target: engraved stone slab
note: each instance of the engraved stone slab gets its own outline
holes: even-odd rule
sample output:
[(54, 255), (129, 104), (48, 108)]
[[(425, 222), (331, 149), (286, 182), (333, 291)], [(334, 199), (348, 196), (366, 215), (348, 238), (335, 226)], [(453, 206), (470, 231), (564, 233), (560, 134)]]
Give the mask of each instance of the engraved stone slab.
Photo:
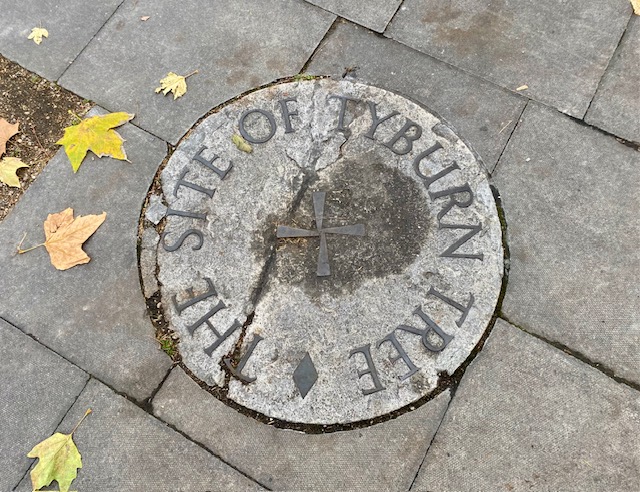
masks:
[[(503, 264), (500, 222), (483, 165), (456, 133), (431, 112), (396, 94), (360, 84), (323, 79), (276, 85), (250, 94), (205, 119), (177, 148), (160, 176), (167, 209), (157, 253), (157, 270), (166, 317), (180, 338), (179, 349), (185, 364), (200, 381), (223, 388), (231, 400), (271, 418), (306, 424), (350, 423), (381, 416), (415, 402), (437, 388), (441, 373), (451, 374), (469, 357), (491, 320), (501, 288)], [(241, 136), (252, 146), (252, 152), (241, 151), (231, 139)]]

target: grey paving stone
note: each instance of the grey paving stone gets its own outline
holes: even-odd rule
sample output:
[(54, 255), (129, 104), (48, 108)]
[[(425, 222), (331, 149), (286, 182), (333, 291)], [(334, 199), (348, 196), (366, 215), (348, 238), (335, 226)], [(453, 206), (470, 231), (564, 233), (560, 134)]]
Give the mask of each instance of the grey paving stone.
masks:
[[(162, 379), (172, 364), (154, 340), (154, 329), (146, 313), (140, 286), (137, 262), (137, 226), (142, 203), (155, 173), (166, 152), (164, 143), (132, 125), (127, 125), (117, 130), (125, 140), (125, 148), (130, 162), (88, 156), (77, 174), (73, 174), (70, 164), (62, 149), (49, 163), (12, 211), (0, 225), (0, 316), (36, 337), (43, 343), (104, 382), (138, 400), (146, 399)], [(43, 223), (49, 213), (59, 212), (71, 206), (77, 216), (107, 212), (106, 221), (84, 246), (92, 261), (65, 271), (58, 271), (51, 264), (44, 247), (23, 255), (14, 255), (16, 247), (24, 232), (29, 232), (24, 247), (44, 241)]]
[(577, 117), (584, 116), (592, 97), (623, 32), (631, 13), (630, 5), (625, 1), (603, 2), (596, 0), (571, 0), (560, 2), (553, 0), (541, 0), (534, 2), (522, 0), (406, 0), (386, 31), (387, 35), (421, 51), (485, 78), (511, 90), (527, 85), (524, 95), (553, 106), (561, 111)]
[(273, 490), (408, 490), (449, 402), (449, 393), (445, 392), (420, 408), (393, 420), (363, 429), (326, 434), (311, 435), (272, 427), (240, 414), (204, 391), (180, 369), (175, 368), (153, 401), (153, 412), (165, 421), (198, 440), (223, 459)]
[[(123, 0), (105, 0), (97, 3), (72, 0), (0, 0), (0, 53), (6, 57), (50, 80), (57, 80), (117, 8)], [(45, 27), (50, 35), (39, 46), (27, 38), (33, 27)]]
[[(330, 13), (298, 0), (266, 0), (261, 2), (224, 0), (215, 2), (182, 1), (178, 13), (172, 0), (127, 0), (60, 80), (61, 85), (113, 111), (126, 111), (136, 113), (135, 124), (174, 144), (202, 115), (215, 106), (247, 90), (299, 72), (336, 17)], [(170, 71), (185, 75), (197, 69), (199, 73), (188, 79), (188, 93), (174, 102), (173, 97), (154, 93), (161, 79)], [(150, 16), (146, 22), (141, 21), (140, 16)]]
[(596, 370), (499, 319), (484, 349), (467, 370), (432, 445), (413, 489), (419, 491), (538, 490), (589, 491), (616, 490), (637, 490), (640, 477), (640, 450), (637, 445), (637, 437), (640, 430), (640, 393), (615, 382)]
[[(68, 433), (90, 407), (93, 411), (74, 434), (74, 440), (82, 456), (83, 465), (72, 485), (72, 490), (101, 491), (125, 490), (130, 491), (159, 491), (176, 492), (216, 490), (234, 491), (257, 490), (261, 487), (195, 444), (94, 379), (92, 379), (60, 426), (58, 432)], [(28, 475), (16, 490), (21, 491), (31, 491)]]
[(88, 375), (4, 321), (0, 319), (0, 336), (3, 342), (3, 355), (0, 359), (0, 420), (2, 424), (2, 432), (0, 436), (0, 490), (10, 490), (17, 485), (29, 467), (31, 460), (25, 456), (37, 443), (54, 432), (57, 426), (82, 390), (88, 379)]
[(616, 375), (640, 383), (638, 352), (640, 348), (640, 324), (637, 319), (640, 308), (640, 251), (637, 246), (640, 227), (640, 196), (637, 184), (640, 180), (640, 153), (597, 131), (579, 124), (553, 110), (530, 102), (497, 168), (495, 182), (501, 193), (507, 223), (511, 260), (509, 282), (502, 310), (510, 321), (544, 337), (561, 343), (612, 369)]
[(340, 16), (378, 32), (383, 32), (403, 0), (368, 0), (365, 2), (355, 2), (352, 0), (305, 0), (310, 3), (332, 12)]
[(638, 96), (640, 84), (640, 19), (634, 16), (609, 67), (601, 81), (600, 86), (585, 118), (587, 122), (604, 129), (616, 135), (631, 141), (640, 142), (640, 100)]
[(363, 28), (349, 23), (339, 22), (315, 55), (307, 70), (311, 74), (328, 74), (338, 78), (346, 78), (375, 85), (403, 94), (423, 104), (440, 115), (449, 122), (483, 159), (489, 171), (493, 169), (524, 106), (526, 100), (494, 85), (404, 46), (398, 42), (378, 36)]

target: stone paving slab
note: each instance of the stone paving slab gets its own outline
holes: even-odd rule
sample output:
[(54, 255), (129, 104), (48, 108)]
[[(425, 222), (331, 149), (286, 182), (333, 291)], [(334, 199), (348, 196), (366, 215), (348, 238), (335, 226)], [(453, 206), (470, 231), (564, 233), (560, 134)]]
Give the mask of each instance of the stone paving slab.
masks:
[[(69, 162), (62, 149), (57, 153), (13, 210), (0, 225), (0, 267), (3, 273), (0, 277), (0, 316), (36, 337), (44, 344), (106, 383), (138, 400), (146, 399), (164, 378), (172, 363), (158, 347), (141, 292), (137, 262), (137, 228), (141, 206), (156, 170), (166, 153), (166, 144), (130, 124), (117, 130), (126, 141), (124, 145), (130, 162), (88, 156), (77, 174), (73, 173)], [(53, 268), (44, 247), (23, 255), (14, 255), (16, 247), (24, 232), (29, 232), (24, 247), (44, 241), (43, 223), (49, 213), (59, 212), (71, 206), (77, 215), (107, 213), (106, 221), (84, 246), (92, 262), (62, 272)]]
[(533, 2), (526, 0), (406, 0), (386, 31), (387, 35), (417, 49), (512, 90), (528, 85), (523, 94), (577, 117), (584, 116), (593, 95), (631, 15), (630, 3), (623, 0), (604, 2), (597, 0), (571, 0), (563, 2), (544, 0)]
[(305, 0), (311, 3), (356, 23), (378, 32), (382, 33), (402, 2), (402, 0), (368, 0), (365, 2), (349, 0)]
[(640, 474), (640, 450), (637, 445), (637, 437), (640, 430), (640, 393), (615, 382), (598, 371), (499, 319), (484, 349), (468, 368), (429, 451), (413, 490), (448, 491), (504, 490), (509, 491), (534, 490), (598, 491), (605, 490), (637, 490)]
[(408, 490), (449, 402), (449, 393), (445, 392), (416, 410), (384, 423), (362, 429), (325, 434), (307, 434), (271, 427), (239, 413), (205, 392), (179, 368), (175, 368), (153, 400), (153, 412), (160, 418), (202, 443), (223, 459), (273, 490)]
[[(97, 3), (72, 0), (0, 0), (0, 54), (19, 63), (26, 68), (50, 80), (57, 80), (119, 6), (122, 0), (105, 0)], [(33, 27), (45, 27), (49, 32), (49, 36), (39, 46), (27, 38)]]
[(586, 116), (585, 121), (608, 131), (623, 138), (636, 142), (640, 142), (640, 100), (638, 96), (640, 84), (640, 18), (633, 16), (626, 33), (600, 84), (599, 88)]
[(437, 113), (450, 123), (481, 157), (489, 170), (493, 169), (525, 105), (525, 99), (510, 93), (494, 85), (418, 52), (392, 40), (380, 37), (361, 27), (345, 22), (339, 22), (318, 50), (307, 69), (309, 73), (320, 75), (332, 75), (338, 79), (343, 77), (392, 90), (414, 99)]
[[(90, 407), (93, 411), (74, 434), (74, 440), (82, 456), (83, 465), (72, 485), (73, 490), (98, 492), (114, 490), (168, 492), (197, 491), (234, 491), (263, 490), (260, 486), (221, 461), (201, 447), (181, 435), (94, 379), (92, 379), (58, 428), (58, 432), (68, 433)], [(16, 491), (31, 491), (28, 475), (21, 483)]]
[[(135, 123), (153, 134), (174, 144), (207, 111), (249, 89), (298, 73), (326, 32), (335, 18), (333, 14), (298, 0), (267, 0), (259, 2), (227, 0), (205, 3), (193, 0), (182, 1), (177, 15), (174, 2), (167, 0), (127, 0), (59, 81), (62, 86), (113, 111), (126, 111), (136, 113)], [(174, 102), (173, 97), (154, 93), (161, 79), (170, 71), (185, 75), (197, 69), (199, 73), (188, 79), (188, 93)], [(140, 16), (149, 16), (148, 21), (141, 21)]]
[(548, 339), (559, 342), (614, 371), (617, 376), (640, 383), (638, 352), (640, 348), (640, 283), (640, 251), (637, 246), (640, 227), (640, 196), (637, 185), (640, 180), (640, 153), (599, 132), (538, 104), (530, 103), (497, 168), (495, 183), (500, 190), (507, 223), (511, 262), (508, 288), (501, 310), (511, 322)]
[(0, 319), (0, 336), (3, 342), (3, 355), (0, 359), (0, 419), (2, 426), (0, 437), (0, 490), (10, 490), (17, 485), (29, 467), (31, 460), (25, 456), (36, 444), (53, 433), (57, 426), (83, 389), (89, 377), (86, 373), (69, 363), (14, 327)]

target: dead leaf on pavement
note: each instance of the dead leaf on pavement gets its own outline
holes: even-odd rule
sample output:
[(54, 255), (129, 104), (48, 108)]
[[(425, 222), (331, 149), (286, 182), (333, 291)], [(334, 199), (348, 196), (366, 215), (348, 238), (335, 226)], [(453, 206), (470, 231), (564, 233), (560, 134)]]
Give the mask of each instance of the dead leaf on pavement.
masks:
[(252, 146), (241, 136), (235, 133), (232, 137), (232, 141), (236, 146), (238, 149), (242, 151), (247, 153), (251, 153), (252, 151)]
[(147, 15), (148, 16), (144, 16), (140, 17), (141, 22), (142, 21), (146, 21), (151, 17)]
[(40, 45), (43, 37), (48, 38), (49, 33), (48, 33), (47, 29), (46, 29), (39, 27), (34, 27), (28, 37), (28, 39), (32, 39), (37, 45)]
[(6, 149), (6, 142), (13, 136), (18, 133), (19, 125), (19, 121), (13, 124), (9, 124), (4, 118), (0, 118), (0, 156), (5, 153)]
[(634, 12), (636, 15), (640, 15), (640, 0), (630, 0), (633, 7)]
[(89, 149), (99, 157), (108, 156), (116, 159), (127, 160), (126, 154), (123, 148), (123, 139), (113, 128), (120, 126), (133, 119), (134, 115), (123, 112), (118, 112), (105, 115), (86, 118), (77, 125), (66, 128), (63, 137), (56, 144), (63, 145), (74, 171), (77, 172)]
[(82, 422), (93, 410), (88, 409), (83, 417), (69, 434), (56, 433), (38, 444), (26, 456), (30, 458), (39, 458), (38, 463), (30, 473), (33, 490), (37, 491), (49, 485), (56, 479), (60, 492), (68, 492), (72, 481), (76, 478), (78, 469), (82, 467), (81, 456), (72, 438), (73, 434)]
[(525, 84), (526, 85), (522, 85), (517, 88), (516, 87), (516, 91), (521, 91), (525, 90), (529, 88), (529, 86)]
[(44, 223), (45, 242), (24, 250), (20, 249), (22, 241), (18, 247), (18, 253), (22, 254), (44, 245), (49, 254), (52, 265), (59, 270), (66, 270), (78, 265), (88, 263), (91, 259), (82, 249), (83, 244), (100, 226), (106, 218), (106, 211), (99, 215), (92, 215), (73, 217), (73, 208), (68, 208), (64, 211), (54, 214), (49, 214)]
[(20, 188), (21, 186), (18, 178), (16, 173), (17, 169), (29, 167), (27, 164), (23, 163), (20, 159), (13, 157), (7, 157), (0, 160), (0, 182), (1, 182), (9, 186), (16, 187)]
[(199, 72), (196, 70), (185, 76), (181, 76), (173, 72), (169, 72), (166, 77), (160, 80), (161, 86), (155, 89), (156, 93), (162, 92), (165, 96), (171, 91), (174, 95), (174, 100), (184, 95), (187, 91), (186, 78)]

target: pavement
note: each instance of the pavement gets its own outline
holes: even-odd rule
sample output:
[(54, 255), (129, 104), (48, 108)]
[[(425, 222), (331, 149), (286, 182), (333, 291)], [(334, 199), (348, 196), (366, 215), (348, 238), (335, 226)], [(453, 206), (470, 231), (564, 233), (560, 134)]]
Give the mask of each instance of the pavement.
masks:
[[(69, 432), (89, 406), (95, 411), (73, 435), (84, 460), (72, 490), (193, 491), (234, 490), (400, 490), (404, 491), (519, 490), (640, 491), (640, 129), (640, 22), (627, 0), (481, 0), (282, 0), (156, 1), (0, 0), (0, 54), (96, 103), (92, 114), (116, 110), (136, 113), (136, 118), (121, 129), (130, 163), (106, 158), (86, 163), (76, 176), (60, 150), (0, 226), (0, 330), (5, 347), (0, 363), (0, 490), (30, 490), (28, 450), (54, 432)], [(484, 346), (455, 385), (413, 411), (372, 426), (324, 434), (310, 434), (269, 426), (242, 414), (205, 392), (159, 348), (140, 285), (137, 253), (140, 210), (159, 165), (187, 131), (211, 109), (250, 90), (299, 73), (345, 78), (392, 90), (427, 106), (451, 123), (482, 158), (500, 195), (506, 226), (508, 277), (498, 317)], [(64, 272), (55, 271), (43, 249), (21, 256), (12, 254), (24, 231), (39, 231), (47, 214), (68, 207), (83, 215), (105, 211), (110, 217), (85, 247), (93, 261)], [(186, 96), (176, 101), (153, 92), (168, 71), (185, 74), (197, 69)], [(51, 33), (38, 48), (26, 35), (39, 23)]]

